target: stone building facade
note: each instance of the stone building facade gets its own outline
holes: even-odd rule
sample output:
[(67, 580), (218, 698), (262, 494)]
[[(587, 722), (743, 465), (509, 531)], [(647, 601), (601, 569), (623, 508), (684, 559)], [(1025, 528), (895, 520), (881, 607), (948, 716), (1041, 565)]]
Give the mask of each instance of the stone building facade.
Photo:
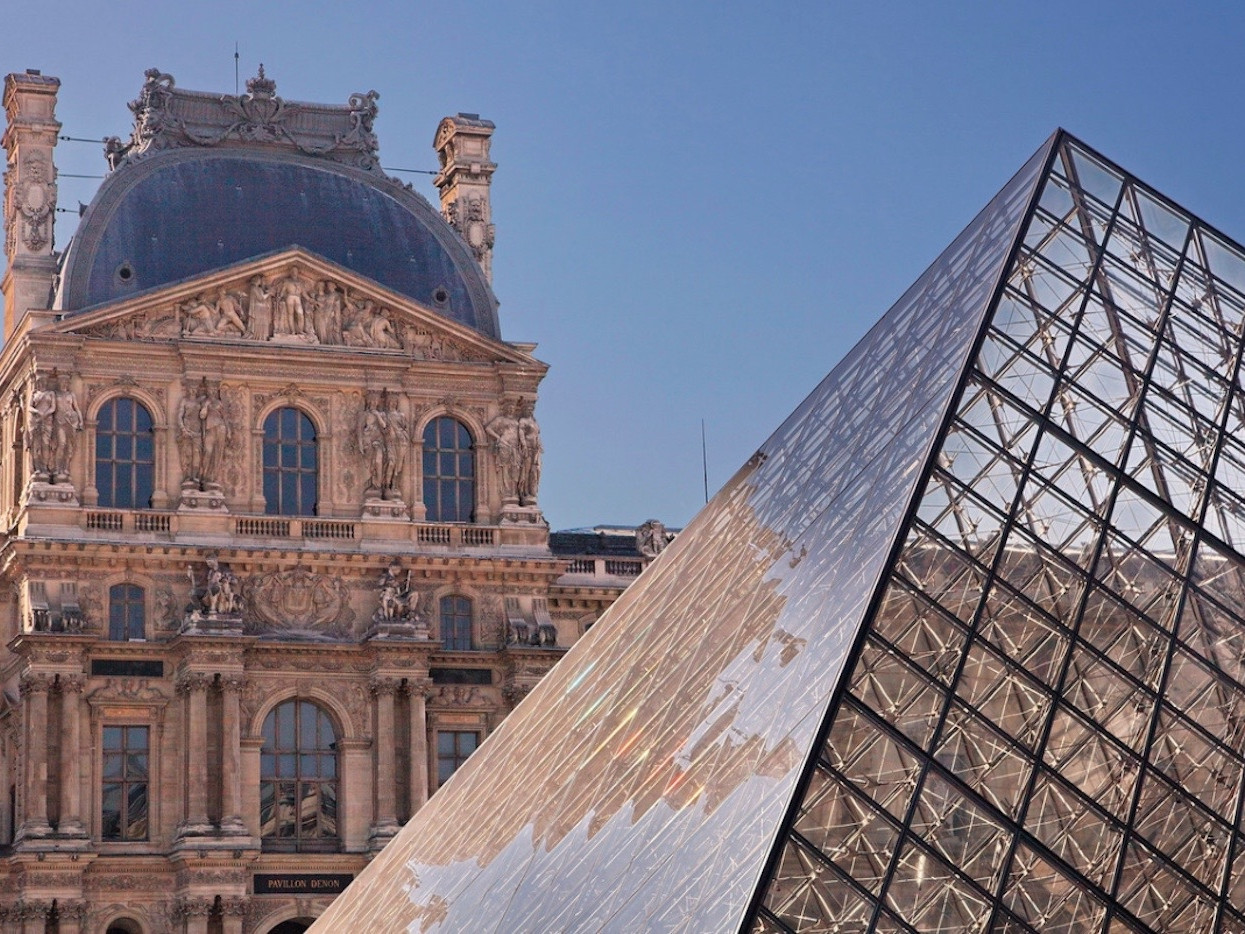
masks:
[(470, 114), (446, 118), (436, 132), (438, 208), (378, 167), (375, 92), (353, 95), (341, 106), (285, 102), (262, 70), (241, 96), (186, 91), (153, 68), (134, 103), (132, 137), (106, 141), (109, 172), (66, 251), (54, 251), (57, 80), (31, 71), (5, 79), (5, 314), (0, 366), (0, 514), (5, 530), (0, 563), (0, 932), (285, 933), (303, 930), (607, 607), (668, 538), (650, 527), (629, 554), (555, 554), (538, 502), (542, 442), (534, 409), (545, 368), (528, 344), (501, 340), (491, 285), (490, 123)]

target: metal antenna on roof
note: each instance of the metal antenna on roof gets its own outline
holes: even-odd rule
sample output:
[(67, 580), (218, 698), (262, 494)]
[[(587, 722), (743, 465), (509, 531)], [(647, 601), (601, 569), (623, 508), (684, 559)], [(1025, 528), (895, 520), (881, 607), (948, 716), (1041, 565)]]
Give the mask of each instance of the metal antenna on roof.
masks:
[(704, 496), (706, 505), (709, 500), (709, 493), (707, 469), (707, 452), (705, 426), (705, 421), (702, 417), (701, 421), (702, 437), (702, 463), (704, 483)]
[(239, 53), (238, 42), (235, 40), (235, 52), (234, 56), (235, 66), (235, 95), (239, 94)]

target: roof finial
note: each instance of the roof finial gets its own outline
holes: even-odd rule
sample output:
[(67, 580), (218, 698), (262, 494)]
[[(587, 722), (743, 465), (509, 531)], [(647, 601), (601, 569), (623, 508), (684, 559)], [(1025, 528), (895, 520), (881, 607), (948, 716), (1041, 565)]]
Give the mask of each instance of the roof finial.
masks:
[(272, 98), (275, 94), (276, 82), (266, 77), (262, 62), (259, 66), (257, 76), (247, 80), (246, 84), (248, 95), (254, 98)]

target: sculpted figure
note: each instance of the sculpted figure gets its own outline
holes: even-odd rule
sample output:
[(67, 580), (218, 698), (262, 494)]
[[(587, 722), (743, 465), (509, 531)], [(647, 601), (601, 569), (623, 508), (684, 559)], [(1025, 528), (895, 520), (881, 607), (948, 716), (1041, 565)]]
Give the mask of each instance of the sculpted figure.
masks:
[(27, 444), (31, 454), (35, 478), (54, 483), (55, 463), (55, 431), (56, 391), (49, 382), (40, 385), (32, 392), (29, 404), (27, 428)]
[(218, 293), (216, 305), (216, 334), (231, 332), (240, 336), (246, 333), (247, 328), (242, 316), (242, 308), (234, 294), (223, 288)]
[(655, 519), (650, 519), (636, 529), (636, 547), (640, 554), (649, 557), (656, 557), (666, 546), (673, 536), (666, 531), (663, 523)]
[(517, 490), (521, 506), (535, 505), (537, 501), (537, 494), (542, 466), (543, 446), (540, 439), (539, 427), (533, 416), (532, 406), (528, 405), (518, 421), (520, 444), (520, 464)]
[(274, 334), (281, 335), (309, 335), (303, 299), (303, 282), (294, 270), (276, 284), (277, 303), (273, 326)]
[(375, 617), (376, 621), (403, 621), (409, 614), (412, 594), (410, 587), (410, 572), (408, 571), (405, 583), (399, 576), (400, 567), (395, 563), (388, 566), (382, 574), (378, 584), (379, 592), (379, 606)]
[(250, 279), (247, 304), (249, 323), (248, 335), (257, 340), (265, 341), (269, 339), (272, 333), (272, 314), (270, 294), (261, 275), (255, 275)]
[(368, 325), (368, 331), (370, 346), (381, 348), (398, 349), (401, 345), (394, 331), (386, 309), (380, 309), (374, 312)]
[(217, 333), (216, 310), (199, 296), (186, 303), (183, 307), (185, 318), (183, 329), (185, 335), (203, 334), (212, 335)]
[(197, 393), (186, 384), (178, 409), (177, 422), (179, 458), (182, 470), (182, 488), (197, 487), (202, 474), (203, 424), (199, 416), (199, 402)]
[(384, 433), (385, 441), (385, 459), (383, 488), (386, 495), (400, 499), (400, 484), (411, 443), (411, 432), (405, 415), (399, 407), (397, 396), (390, 397), (386, 391), (383, 395), (389, 403), (386, 413)]
[(514, 414), (514, 406), (504, 404), (501, 413), (486, 426), (486, 432), (493, 440), (493, 448), (501, 485), (503, 500), (512, 503), (517, 503), (519, 499), (518, 489), (522, 467), (522, 452), (519, 421)]
[(223, 458), (227, 449), (229, 430), (219, 389), (214, 394), (204, 378), (194, 391), (187, 386), (179, 405), (177, 422), (179, 451), (183, 474), (182, 489), (219, 489)]
[(53, 483), (69, 480), (69, 463), (72, 457), (77, 434), (83, 427), (83, 419), (67, 377), (62, 377), (57, 384), (55, 402), (54, 425), (55, 450)]
[(385, 436), (386, 424), (386, 414), (381, 407), (380, 393), (373, 391), (367, 393), (364, 410), (360, 418), (358, 444), (359, 450), (368, 469), (367, 489), (369, 493), (382, 494), (384, 489), (386, 442)]
[(374, 305), (371, 300), (365, 299), (359, 304), (349, 303), (349, 313), (343, 333), (343, 342), (348, 346), (362, 347), (371, 346), (371, 336), (369, 328)]
[[(221, 567), (216, 555), (210, 555), (204, 560), (207, 565), (201, 602), (203, 608), (209, 616), (233, 615), (241, 611), (241, 596), (238, 578), (231, 570)], [(193, 566), (188, 565), (187, 571), (191, 581), (193, 590), (196, 584)]]
[(340, 344), (342, 340), (342, 294), (333, 282), (323, 281), (319, 285), (315, 294), (314, 313), (314, 328), (317, 338), (321, 344), (332, 345)]

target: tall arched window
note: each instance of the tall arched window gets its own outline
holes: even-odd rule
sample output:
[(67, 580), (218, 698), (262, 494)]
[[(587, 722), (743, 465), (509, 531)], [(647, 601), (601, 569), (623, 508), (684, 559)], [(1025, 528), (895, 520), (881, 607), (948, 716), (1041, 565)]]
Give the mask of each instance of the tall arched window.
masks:
[(315, 515), (317, 503), (318, 466), (317, 445), (315, 427), (309, 418), (298, 409), (287, 407), (272, 412), (264, 422), (263, 465), (263, 486), (266, 513), (278, 515)]
[(451, 595), (440, 598), (440, 618), (443, 643), (446, 650), (470, 650), (472, 646), (472, 603), (469, 598), (459, 595)]
[(332, 851), (338, 849), (338, 761), (336, 733), (328, 714), (314, 703), (303, 700), (290, 700), (280, 704), (270, 712), (264, 723), (261, 762), (260, 822), (264, 849), (294, 851)]
[(154, 486), (154, 439), (152, 418), (147, 409), (134, 399), (120, 397), (107, 401), (98, 412), (95, 442), (95, 485), (99, 495), (98, 504), (103, 507), (122, 508), (149, 508)]
[(109, 593), (109, 639), (113, 641), (139, 640), (145, 638), (145, 596), (142, 588), (134, 584), (124, 583), (111, 586)]
[(474, 444), (470, 431), (460, 422), (448, 416), (442, 416), (432, 420), (425, 428), (423, 440), (423, 494), (427, 520), (435, 522), (470, 522), (474, 520), (475, 492), (474, 478), (475, 472)]

